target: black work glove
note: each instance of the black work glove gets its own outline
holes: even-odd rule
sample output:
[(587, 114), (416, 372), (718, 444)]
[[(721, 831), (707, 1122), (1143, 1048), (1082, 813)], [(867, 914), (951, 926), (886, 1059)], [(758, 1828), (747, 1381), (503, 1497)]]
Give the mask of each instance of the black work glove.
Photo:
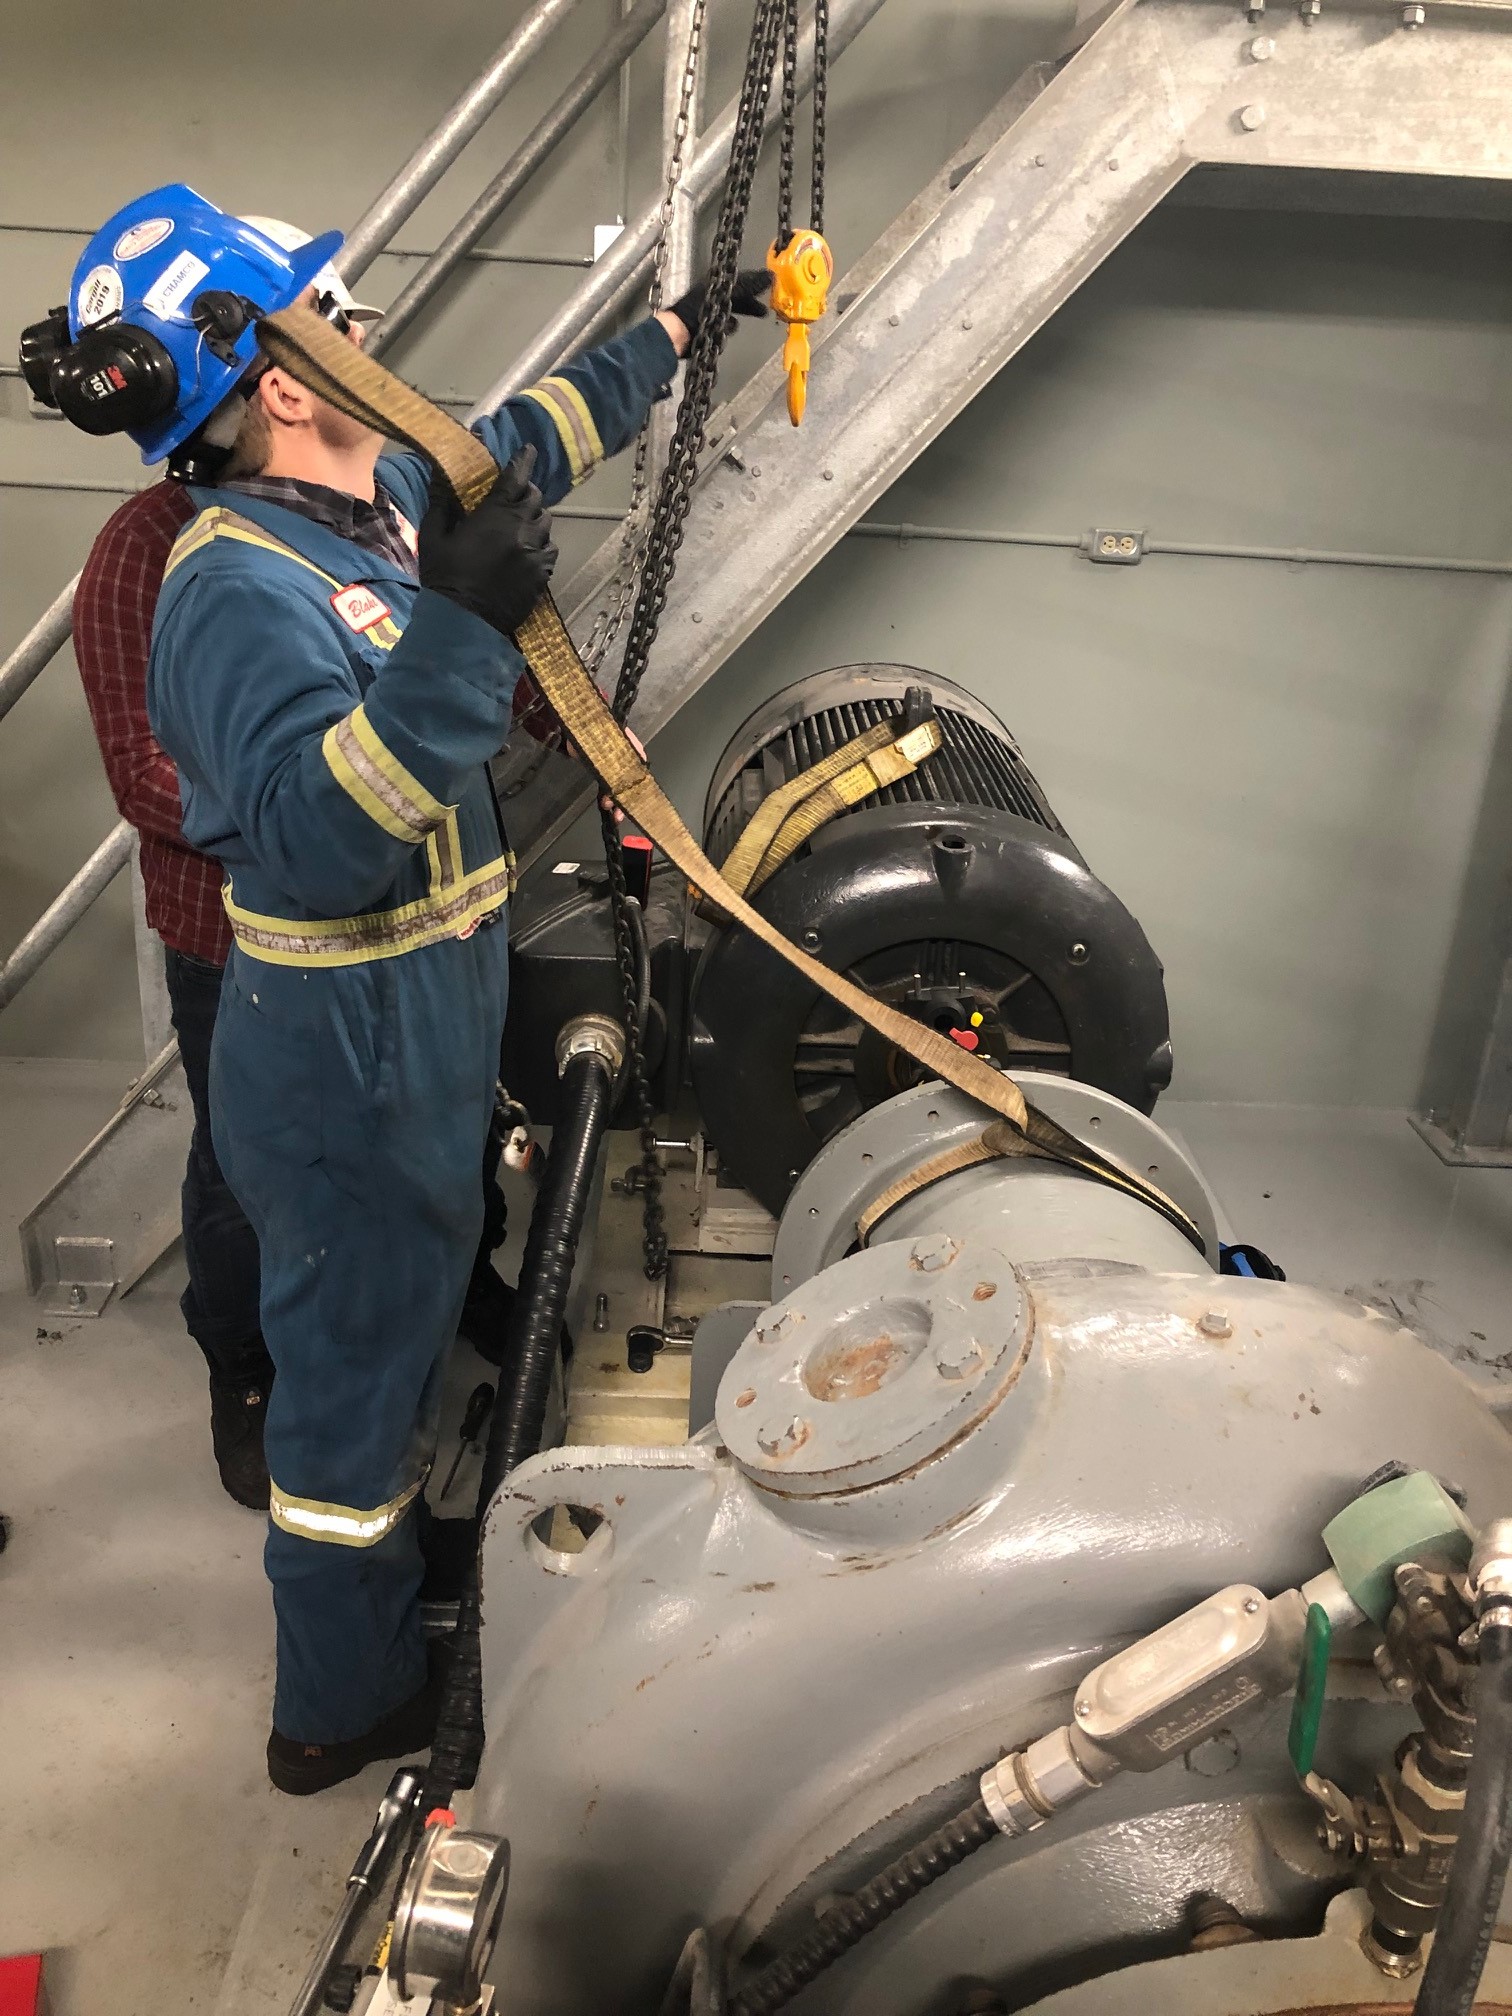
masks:
[(421, 585), (471, 611), (500, 632), (510, 636), (533, 610), (548, 586), (559, 553), (550, 540), (551, 522), (539, 491), (530, 480), (536, 454), (533, 444), (519, 452), (502, 471), (489, 495), (469, 514), (463, 512), (443, 482), (437, 484), (419, 531), (418, 556)]
[[(745, 269), (737, 275), (731, 299), (731, 315), (725, 331), (726, 336), (734, 331), (736, 317), (764, 318), (770, 313), (768, 302), (773, 276), (767, 269)], [(669, 312), (679, 318), (689, 330), (690, 345), (696, 339), (705, 313), (708, 284), (706, 279), (694, 284), (683, 297), (670, 305)]]

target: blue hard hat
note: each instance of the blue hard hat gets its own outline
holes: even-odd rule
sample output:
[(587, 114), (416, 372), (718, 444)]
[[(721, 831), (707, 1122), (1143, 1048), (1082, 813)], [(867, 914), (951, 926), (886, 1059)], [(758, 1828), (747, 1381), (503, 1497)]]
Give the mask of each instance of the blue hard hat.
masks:
[(71, 337), (110, 322), (145, 331), (165, 351), (178, 380), (171, 411), (140, 426), (127, 428), (147, 464), (160, 460), (189, 437), (221, 403), (257, 355), (255, 330), (249, 321), (233, 339), (213, 338), (191, 318), (193, 303), (203, 293), (217, 292), (251, 302), (260, 314), (273, 314), (295, 303), (339, 249), (343, 234), (329, 231), (292, 250), (181, 184), (171, 184), (144, 195), (114, 214), (88, 242), (75, 268), (68, 307)]

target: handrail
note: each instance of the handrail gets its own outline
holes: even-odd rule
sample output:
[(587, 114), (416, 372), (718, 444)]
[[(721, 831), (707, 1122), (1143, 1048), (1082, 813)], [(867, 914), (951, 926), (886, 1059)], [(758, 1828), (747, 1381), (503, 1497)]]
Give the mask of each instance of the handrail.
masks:
[[(555, 317), (487, 391), (467, 416), (469, 422), (493, 413), (505, 400), (562, 363), (595, 325), (623, 306), (635, 289), (652, 256), (660, 228), (661, 201), (659, 196), (620, 234)], [(737, 101), (732, 98), (705, 132), (684, 173), (683, 189), (689, 201), (703, 202), (723, 180), (736, 122)], [(828, 45), (831, 61), (842, 52), (882, 7), (883, 0), (831, 0)], [(812, 87), (814, 63), (813, 27), (811, 14), (799, 40), (797, 87), (800, 100)], [(780, 94), (773, 92), (767, 115), (767, 131), (776, 125), (781, 114)]]
[[(451, 107), (353, 227), (334, 263), (348, 284), (361, 275), (462, 152), (533, 55), (579, 0), (536, 0), (481, 73)], [(76, 572), (43, 615), (0, 666), (0, 720), (5, 715), (67, 641), (72, 631), (72, 601), (81, 577)]]
[(130, 861), (134, 833), (127, 822), (121, 821), (21, 940), (0, 969), (0, 1010), (10, 1002), (77, 922)]
[(32, 627), (0, 668), (0, 720), (5, 715), (67, 640), (72, 630), (72, 601), (80, 577), (77, 573), (59, 593), (47, 610)]
[(482, 235), (526, 184), (656, 25), (666, 10), (667, 0), (639, 0), (630, 10), (439, 245), (414, 274), (370, 334), (366, 347), (372, 355), (380, 354), (409, 327)]
[(525, 66), (580, 0), (536, 0), (485, 68), (445, 115), (349, 232), (333, 265), (349, 286), (361, 276), (481, 128)]

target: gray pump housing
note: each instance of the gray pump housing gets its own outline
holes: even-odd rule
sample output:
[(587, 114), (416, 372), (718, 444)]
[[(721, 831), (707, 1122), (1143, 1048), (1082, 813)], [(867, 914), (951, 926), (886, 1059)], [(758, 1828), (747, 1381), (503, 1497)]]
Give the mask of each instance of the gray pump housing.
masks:
[[(1379, 1466), (1394, 1459), (1456, 1481), (1475, 1524), (1506, 1509), (1512, 1477), (1506, 1432), (1465, 1377), (1389, 1320), (1341, 1297), (1292, 1284), (1228, 1278), (1147, 1206), (1067, 1171), (1031, 1162), (983, 1164), (923, 1191), (883, 1220), (866, 1251), (851, 1252), (859, 1210), (927, 1152), (982, 1128), (982, 1114), (958, 1094), (927, 1085), (865, 1115), (821, 1152), (793, 1193), (778, 1234), (772, 1306), (752, 1312), (719, 1384), (714, 1423), (678, 1449), (558, 1449), (520, 1468), (490, 1509), (483, 1546), (485, 1757), (473, 1822), (510, 1836), (516, 1873), (492, 1977), (515, 2016), (655, 2012), (687, 1933), (705, 1924), (754, 1962), (800, 1937), (825, 1897), (848, 1891), (973, 1793), (974, 1777), (1006, 1751), (1066, 1722), (1076, 1680), (1107, 1655), (1230, 1582), (1280, 1592), (1327, 1567), (1320, 1531)], [(1013, 2007), (1186, 1945), (1192, 1899), (1214, 1893), (1263, 1931), (1313, 1932), (1344, 1873), (1324, 1857), (1286, 1757), (1284, 1701), (1024, 1839), (996, 1841), (899, 1913), (790, 2006), (842, 2016), (956, 2016), (983, 1984)], [(1116, 1158), (1154, 1170), (1217, 1248), (1211, 1201), (1189, 1159), (1152, 1121), (1085, 1087), (1025, 1073), (1028, 1094)], [(1376, 1684), (1366, 1641), (1334, 1668), (1320, 1768), (1363, 1791), (1411, 1722)], [(590, 1509), (602, 1521), (579, 1553), (555, 1550), (545, 1514), (562, 1504)]]

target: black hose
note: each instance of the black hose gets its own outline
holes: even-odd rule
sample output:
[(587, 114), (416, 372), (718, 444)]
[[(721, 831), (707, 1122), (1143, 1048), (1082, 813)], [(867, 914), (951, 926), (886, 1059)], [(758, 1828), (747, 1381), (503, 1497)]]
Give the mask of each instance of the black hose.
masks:
[(730, 2016), (770, 2016), (787, 2005), (797, 1994), (915, 1896), (1000, 1833), (983, 1802), (979, 1798), (891, 1862), (852, 1895), (831, 1904), (813, 1930), (791, 1950), (769, 1963), (730, 2003)]
[[(594, 1049), (569, 1057), (562, 1074), (560, 1107), (542, 1182), (536, 1198), (505, 1337), (499, 1394), (490, 1417), (477, 1507), (480, 1521), (500, 1482), (540, 1448), (567, 1300), (596, 1163), (612, 1106), (615, 1073), (607, 1058)], [(452, 1656), (418, 1808), (421, 1819), (474, 1783), (484, 1740), (481, 1688), (480, 1587), (476, 1550), (463, 1586), (452, 1643)]]
[(1470, 2016), (1501, 1906), (1512, 1848), (1512, 1622), (1504, 1611), (1481, 1620), (1479, 1636), (1479, 1675), (1475, 1693), (1475, 1730), (1461, 1830), (1449, 1871), (1445, 1900), (1414, 2005), (1415, 2016)]

